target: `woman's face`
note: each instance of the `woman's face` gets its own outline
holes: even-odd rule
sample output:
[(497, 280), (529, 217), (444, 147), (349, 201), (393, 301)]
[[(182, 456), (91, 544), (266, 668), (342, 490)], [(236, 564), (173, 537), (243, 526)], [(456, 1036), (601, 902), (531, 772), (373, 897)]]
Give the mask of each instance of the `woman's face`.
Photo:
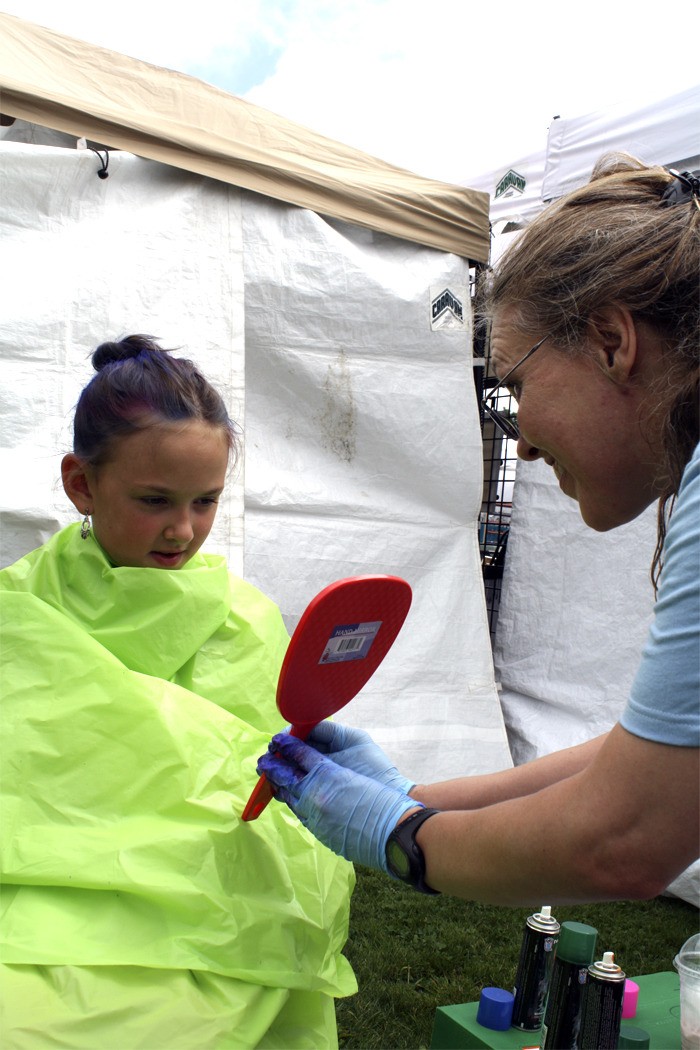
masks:
[[(594, 345), (576, 353), (559, 348), (549, 339), (508, 379), (508, 387), (517, 399), (520, 437), (517, 444), (518, 457), (526, 460), (543, 459), (554, 471), (563, 492), (578, 502), (583, 521), (597, 531), (606, 531), (635, 518), (657, 497), (657, 462), (640, 423), (643, 407), (638, 384), (614, 379), (608, 357)], [(494, 319), (491, 339), (493, 368), (497, 376), (504, 376), (537, 341), (537, 336), (525, 336), (509, 323), (507, 309)]]
[(109, 460), (98, 468), (85, 468), (84, 474), (89, 498), (85, 509), (89, 506), (95, 537), (114, 565), (179, 569), (189, 561), (205, 541), (213, 525), (218, 501), (224, 486), (229, 454), (227, 435), (223, 429), (200, 421), (190, 421), (182, 424), (160, 425), (136, 432), (115, 442)]

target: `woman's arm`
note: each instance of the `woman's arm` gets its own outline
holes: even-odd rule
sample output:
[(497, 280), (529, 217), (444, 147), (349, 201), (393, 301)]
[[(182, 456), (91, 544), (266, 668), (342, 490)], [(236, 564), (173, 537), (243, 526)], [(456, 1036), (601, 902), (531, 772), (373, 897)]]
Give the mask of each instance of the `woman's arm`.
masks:
[(609, 734), (605, 734), (582, 744), (559, 751), (514, 768), (491, 774), (464, 777), (427, 785), (416, 785), (408, 792), (411, 796), (428, 807), (446, 810), (476, 809), (514, 798), (525, 796), (580, 772), (593, 761)]
[[(517, 906), (650, 897), (662, 891), (700, 853), (700, 801), (698, 789), (698, 749), (655, 743), (628, 732), (618, 725), (596, 746), (574, 750), (576, 771), (561, 777), (568, 764), (558, 756), (536, 764), (545, 773), (525, 773), (518, 786), (529, 793), (471, 809), (439, 810), (420, 826), (416, 838), (426, 857), (426, 882), (435, 889), (477, 901)], [(267, 775), (279, 796), (324, 844), (354, 862), (387, 871), (385, 847), (392, 829), (416, 809), (417, 801), (402, 790), (346, 767), (287, 733), (274, 736), (270, 752), (259, 760), (258, 771)], [(561, 778), (537, 788), (538, 778), (548, 780), (556, 769)], [(463, 786), (458, 800), (465, 803)], [(581, 764), (581, 754), (591, 759)]]
[(652, 897), (662, 891), (700, 853), (700, 811), (698, 787), (698, 749), (659, 744), (636, 737), (617, 725), (600, 744), (593, 760), (571, 776), (527, 795), (469, 811), (439, 813), (423, 824), (416, 837), (426, 857), (426, 880), (431, 887), (458, 896), (490, 903), (518, 905)]

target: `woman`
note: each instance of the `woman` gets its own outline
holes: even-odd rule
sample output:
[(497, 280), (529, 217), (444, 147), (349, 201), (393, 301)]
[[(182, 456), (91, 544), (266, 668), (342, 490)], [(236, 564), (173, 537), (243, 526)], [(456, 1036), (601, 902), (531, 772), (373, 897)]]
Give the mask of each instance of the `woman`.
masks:
[(275, 705), (276, 681), (288, 640), (278, 609), (254, 587), (230, 575), (223, 558), (198, 553), (211, 529), (231, 459), (237, 455), (235, 431), (221, 398), (190, 361), (173, 357), (147, 337), (133, 336), (98, 348), (92, 358), (97, 373), (81, 395), (74, 420), (74, 450), (62, 459), (63, 487), (82, 519), (0, 573), (3, 699), (0, 732), (3, 910), (0, 925), (1, 1045), (8, 1050), (39, 1047), (187, 1050), (337, 1046), (333, 996), (353, 993), (356, 981), (340, 953), (346, 936), (352, 871), (280, 810), (251, 825), (239, 817), (255, 781), (255, 756), (281, 721)]
[[(565, 494), (577, 500), (585, 523), (602, 532), (632, 520), (654, 501), (659, 500), (659, 540), (652, 573), (659, 592), (655, 618), (623, 718), (607, 735), (502, 773), (428, 785), (410, 785), (365, 734), (325, 724), (305, 744), (277, 735), (258, 766), (276, 786), (278, 795), (323, 842), (349, 859), (384, 870), (428, 892), (442, 891), (484, 902), (517, 905), (647, 897), (660, 893), (699, 854), (700, 632), (700, 460), (698, 424), (700, 173), (677, 174), (620, 157), (601, 162), (589, 184), (551, 206), (527, 229), (493, 273), (482, 308), (491, 323), (492, 357), (497, 374), (516, 398), (518, 454), (523, 459), (542, 459), (552, 467)], [(509, 421), (499, 417), (487, 399), (484, 408), (507, 432)]]

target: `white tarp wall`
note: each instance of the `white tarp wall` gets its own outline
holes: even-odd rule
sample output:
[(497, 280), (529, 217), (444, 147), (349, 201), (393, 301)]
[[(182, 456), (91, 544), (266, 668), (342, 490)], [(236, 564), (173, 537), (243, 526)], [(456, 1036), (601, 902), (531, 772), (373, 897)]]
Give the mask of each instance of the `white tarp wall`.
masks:
[[(581, 520), (577, 504), (563, 494), (552, 472), (542, 461), (519, 463), (514, 490), (510, 536), (499, 612), (494, 659), (502, 687), (501, 700), (515, 764), (585, 741), (612, 728), (624, 708), (652, 617), (654, 601), (650, 570), (656, 539), (656, 509), (653, 505), (631, 523), (603, 534), (590, 530)], [(700, 907), (700, 860), (671, 884), (670, 892)]]
[[(374, 731), (410, 776), (422, 779), (502, 768), (511, 764), (493, 673), (478, 554), (477, 523), (481, 493), (481, 447), (471, 365), (467, 264), (455, 256), (328, 220), (303, 210), (126, 154), (111, 153), (108, 179), (97, 179), (98, 160), (92, 153), (4, 142), (0, 147), (3, 183), (0, 201), (1, 261), (5, 309), (0, 324), (3, 469), (0, 564), (8, 564), (76, 516), (60, 489), (60, 457), (71, 446), (70, 421), (79, 391), (92, 374), (88, 355), (101, 340), (143, 330), (190, 355), (221, 389), (235, 418), (245, 422), (245, 471), (235, 480), (208, 549), (226, 554), (230, 563), (278, 602), (291, 628), (314, 593), (336, 578), (374, 571), (402, 575), (414, 589), (414, 604), (398, 641), (373, 679), (343, 716)], [(464, 325), (431, 330), (431, 302), (446, 288), (463, 297)]]
[(656, 507), (648, 508), (640, 518), (606, 534), (596, 533), (582, 522), (577, 503), (563, 494), (551, 469), (541, 461), (518, 463), (512, 517), (495, 646), (495, 660), (503, 687), (502, 702), (514, 759), (517, 765), (543, 754), (584, 741), (610, 729), (623, 711), (653, 612), (653, 592), (649, 569), (655, 547)]
[[(314, 591), (334, 579), (371, 572), (397, 574), (413, 587), (413, 607), (395, 646), (359, 698), (342, 713), (343, 720), (369, 728), (409, 775), (421, 780), (511, 765), (494, 684), (481, 578), (477, 528), (482, 479), (480, 430), (472, 376), (467, 264), (463, 259), (258, 198), (244, 199), (246, 298), (246, 572), (296, 620)], [(447, 287), (462, 300), (465, 323), (431, 329), (431, 303)]]

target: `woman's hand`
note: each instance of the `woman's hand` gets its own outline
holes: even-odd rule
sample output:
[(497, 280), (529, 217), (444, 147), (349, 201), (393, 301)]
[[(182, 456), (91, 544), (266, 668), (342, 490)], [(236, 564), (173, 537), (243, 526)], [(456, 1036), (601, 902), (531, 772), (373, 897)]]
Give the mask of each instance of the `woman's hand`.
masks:
[(329, 721), (323, 721), (318, 724), (306, 738), (306, 742), (337, 764), (408, 794), (415, 783), (402, 775), (387, 756), (366, 731), (350, 727)]
[(273, 737), (268, 752), (259, 759), (257, 770), (269, 780), (277, 798), (285, 802), (305, 826), (330, 849), (348, 860), (388, 873), (385, 854), (386, 841), (403, 814), (422, 806), (404, 792), (347, 768), (300, 740), (284, 732)]

